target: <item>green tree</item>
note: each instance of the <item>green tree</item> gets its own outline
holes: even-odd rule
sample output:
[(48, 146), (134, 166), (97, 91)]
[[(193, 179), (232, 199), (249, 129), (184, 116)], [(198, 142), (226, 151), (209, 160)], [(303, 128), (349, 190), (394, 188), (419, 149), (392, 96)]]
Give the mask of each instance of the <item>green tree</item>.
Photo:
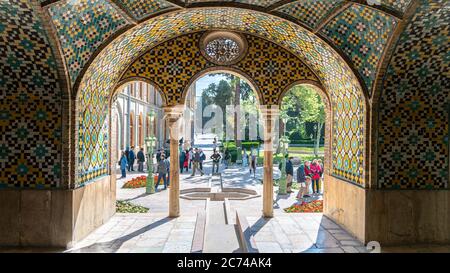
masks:
[[(223, 125), (225, 125), (226, 119), (226, 106), (231, 104), (233, 98), (233, 94), (232, 89), (229, 83), (225, 80), (221, 80), (218, 84), (212, 83), (205, 89), (202, 92), (202, 105), (203, 111), (208, 105), (212, 105), (214, 104), (221, 108), (224, 114), (223, 117)], [(203, 124), (204, 124), (211, 118), (203, 118)]]
[(286, 123), (294, 122), (293, 130), (290, 133), (297, 131), (298, 133), (304, 132), (304, 126), (305, 122), (311, 122), (315, 123), (315, 138), (314, 153), (317, 158), (319, 149), (322, 130), (325, 122), (325, 114), (324, 105), (320, 97), (314, 89), (308, 86), (300, 85), (292, 88), (283, 99), (281, 110), (281, 115), (287, 115), (289, 121)]

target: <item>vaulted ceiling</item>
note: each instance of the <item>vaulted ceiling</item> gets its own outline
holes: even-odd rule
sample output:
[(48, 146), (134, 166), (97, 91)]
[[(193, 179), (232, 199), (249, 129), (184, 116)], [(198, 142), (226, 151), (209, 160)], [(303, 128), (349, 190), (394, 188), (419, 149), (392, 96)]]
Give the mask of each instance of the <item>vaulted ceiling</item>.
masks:
[(317, 35), (333, 47), (348, 63), (358, 77), (370, 96), (376, 78), (378, 66), (383, 58), (385, 50), (397, 26), (402, 21), (405, 12), (411, 4), (412, 0), (358, 0), (351, 1), (343, 0), (301, 0), (297, 1), (263, 0), (230, 0), (224, 1), (202, 0), (188, 0), (182, 1), (170, 0), (39, 0), (41, 6), (48, 11), (62, 51), (72, 86), (97, 52), (114, 38), (128, 29), (158, 15), (192, 8), (225, 6), (252, 9), (286, 19)]

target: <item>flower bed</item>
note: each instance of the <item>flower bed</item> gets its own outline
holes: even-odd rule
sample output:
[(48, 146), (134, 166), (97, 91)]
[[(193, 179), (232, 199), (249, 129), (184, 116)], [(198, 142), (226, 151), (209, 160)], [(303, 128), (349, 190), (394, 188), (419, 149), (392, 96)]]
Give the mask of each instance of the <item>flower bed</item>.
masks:
[(304, 202), (300, 204), (295, 204), (289, 207), (284, 209), (286, 213), (319, 213), (323, 212), (323, 200), (315, 200), (313, 201), (308, 203)]
[(143, 176), (136, 177), (131, 180), (126, 182), (122, 187), (123, 188), (137, 188), (146, 187), (146, 182), (147, 176), (143, 175)]
[(120, 200), (116, 201), (116, 212), (121, 213), (146, 213), (150, 210), (148, 208), (141, 206), (132, 204), (132, 203), (125, 201), (118, 201)]

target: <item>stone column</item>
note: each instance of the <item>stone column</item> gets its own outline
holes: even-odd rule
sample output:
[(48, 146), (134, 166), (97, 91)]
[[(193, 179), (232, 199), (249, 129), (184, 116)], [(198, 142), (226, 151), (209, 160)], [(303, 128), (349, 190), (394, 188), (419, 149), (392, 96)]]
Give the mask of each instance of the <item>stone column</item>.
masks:
[(164, 107), (165, 119), (169, 128), (170, 152), (170, 177), (169, 200), (169, 217), (178, 217), (180, 214), (180, 203), (179, 198), (180, 194), (179, 183), (179, 148), (178, 150), (180, 131), (180, 123), (183, 112), (184, 106), (182, 105), (177, 105), (175, 106)]
[(275, 127), (276, 121), (279, 117), (279, 110), (278, 106), (268, 106), (260, 108), (264, 122), (264, 166), (263, 189), (263, 217), (273, 217), (273, 191), (274, 193), (273, 184), (273, 144), (276, 132)]

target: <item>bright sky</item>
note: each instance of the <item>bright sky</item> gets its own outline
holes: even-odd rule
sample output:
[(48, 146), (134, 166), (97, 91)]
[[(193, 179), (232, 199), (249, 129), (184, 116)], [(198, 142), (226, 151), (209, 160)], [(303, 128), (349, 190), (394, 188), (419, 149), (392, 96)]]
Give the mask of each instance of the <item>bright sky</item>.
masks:
[(218, 84), (222, 79), (226, 81), (226, 77), (217, 74), (213, 76), (207, 75), (206, 75), (196, 81), (196, 96), (199, 97), (201, 96), (203, 90), (207, 88), (211, 83), (215, 83)]

